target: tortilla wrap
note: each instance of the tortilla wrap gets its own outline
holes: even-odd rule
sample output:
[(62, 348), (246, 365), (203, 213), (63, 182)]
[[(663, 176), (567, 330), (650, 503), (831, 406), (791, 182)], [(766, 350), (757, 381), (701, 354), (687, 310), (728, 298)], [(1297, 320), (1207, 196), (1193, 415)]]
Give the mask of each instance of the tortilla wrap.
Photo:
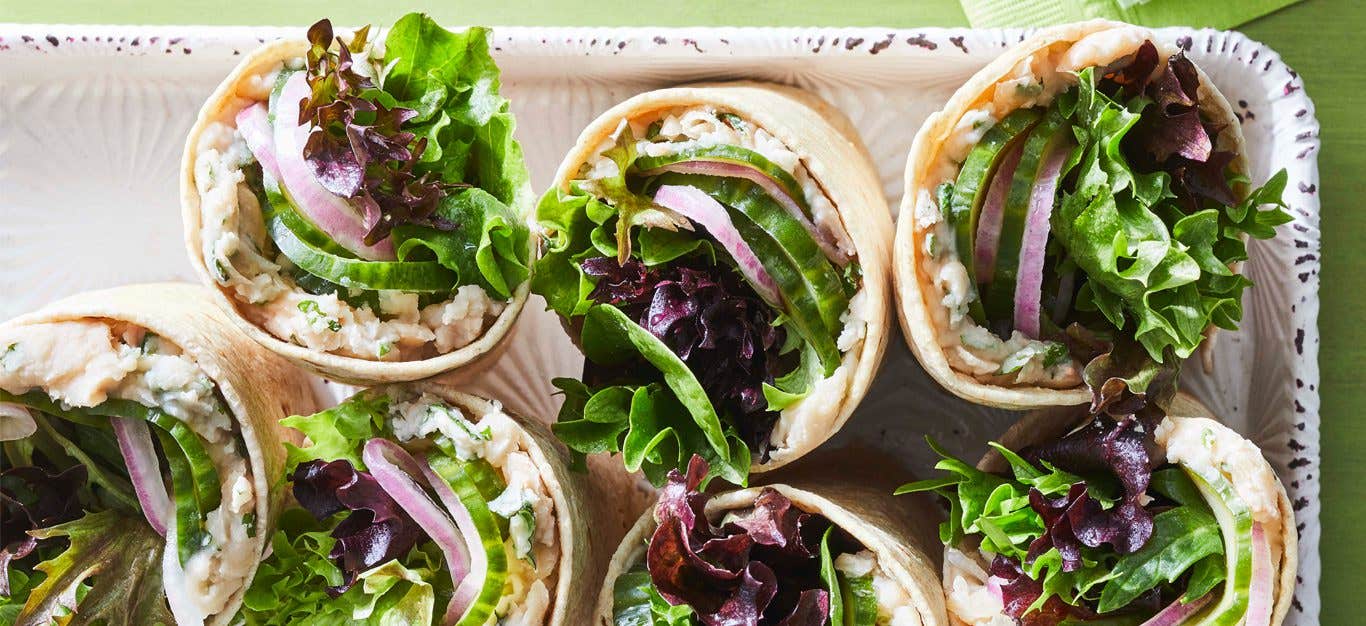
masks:
[[(953, 369), (939, 337), (949, 331), (946, 308), (937, 301), (940, 291), (925, 267), (924, 237), (929, 231), (917, 222), (915, 209), (918, 197), (939, 184), (935, 172), (945, 145), (964, 115), (992, 100), (996, 85), (1014, 78), (1017, 68), (1037, 58), (1048, 70), (1056, 67), (1060, 55), (1092, 36), (1122, 38), (1123, 43), (1104, 53), (1097, 65), (1112, 63), (1132, 54), (1145, 39), (1151, 39), (1165, 56), (1176, 51), (1148, 30), (1122, 23), (1099, 19), (1047, 28), (1004, 51), (959, 88), (941, 110), (931, 115), (918, 131), (909, 154), (893, 252), (893, 272), (900, 322), (908, 345), (926, 371), (945, 388), (968, 401), (995, 407), (1017, 409), (1083, 404), (1092, 398), (1084, 384), (1062, 389), (1039, 386), (1004, 386), (981, 381), (970, 374)], [(1207, 75), (1197, 67), (1201, 112), (1215, 124), (1223, 126), (1216, 149), (1233, 151), (1236, 155), (1230, 166), (1237, 173), (1246, 174), (1248, 170), (1241, 124), (1225, 97), (1216, 89)], [(1208, 328), (1200, 351), (1207, 371), (1211, 365), (1214, 326)], [(1241, 199), (1249, 192), (1246, 183), (1234, 186), (1235, 195)]]
[[(228, 548), (262, 554), (276, 525), (283, 494), (278, 476), (282, 475), (286, 441), (297, 442), (297, 438), (277, 423), (284, 417), (319, 410), (308, 378), (292, 365), (256, 344), (233, 326), (211, 301), (207, 290), (186, 284), (133, 285), (79, 294), (58, 301), (0, 325), (0, 342), (9, 343), (24, 337), (26, 330), (37, 325), (83, 320), (105, 320), (132, 323), (171, 341), (182, 349), (215, 384), (233, 419), (233, 425), (244, 443), (256, 498), (254, 511), (258, 530), (254, 537)], [(255, 570), (253, 565), (240, 590), (233, 594), (226, 609), (210, 617), (209, 624), (227, 624), (235, 615)], [(174, 554), (175, 546), (168, 546), (167, 552)]]
[[(456, 369), (496, 360), (505, 348), (503, 341), (523, 307), (529, 294), (529, 280), (517, 286), (503, 310), (474, 341), (458, 349), (426, 359), (407, 361), (380, 361), (334, 354), (311, 349), (279, 338), (249, 319), (243, 312), (249, 305), (234, 298), (231, 289), (217, 283), (205, 262), (202, 241), (201, 197), (195, 181), (196, 151), (203, 133), (216, 122), (235, 127), (235, 114), (256, 100), (243, 95), (249, 80), (272, 69), (286, 60), (303, 58), (310, 45), (305, 39), (285, 39), (266, 44), (246, 56), (207, 99), (186, 138), (180, 174), (181, 201), (185, 240), (190, 259), (203, 284), (210, 287), (218, 304), (239, 328), (260, 344), (306, 369), (330, 379), (361, 386), (418, 380), (449, 373), (452, 381), (461, 378)], [(530, 216), (535, 198), (528, 179), (517, 192), (513, 207), (519, 215)], [(534, 262), (538, 247), (532, 230), (528, 263)]]
[[(558, 168), (552, 186), (567, 191), (583, 165), (595, 156), (603, 143), (613, 137), (622, 121), (646, 117), (674, 107), (708, 106), (729, 111), (758, 125), (799, 155), (802, 163), (832, 202), (850, 238), (862, 270), (862, 320), (866, 325), (864, 337), (842, 355), (841, 367), (833, 376), (846, 379), (840, 388), (819, 387), (799, 405), (800, 415), (787, 431), (786, 446), (775, 448), (768, 462), (751, 464), (752, 472), (769, 471), (783, 466), (821, 445), (844, 425), (867, 391), (880, 366), (888, 337), (888, 248), (893, 227), (873, 161), (849, 119), (812, 94), (791, 87), (755, 82), (701, 84), (646, 92), (615, 105), (587, 126)], [(777, 429), (788, 419), (786, 410)]]
[[(851, 535), (877, 557), (878, 566), (906, 591), (924, 626), (941, 626), (949, 624), (939, 580), (938, 562), (925, 547), (935, 537), (934, 520), (909, 509), (906, 499), (896, 500), (890, 492), (826, 479), (785, 484), (778, 483), (721, 493), (707, 503), (707, 516), (715, 518), (730, 510), (750, 507), (763, 488), (775, 489), (803, 511), (820, 514)], [(651, 536), (658, 525), (652, 508), (643, 514), (630, 530), (612, 557), (595, 610), (594, 626), (613, 626), (613, 585), (618, 577), (629, 570), (643, 558)]]
[[(1281, 551), (1273, 596), (1271, 625), (1282, 623), (1291, 606), (1296, 580), (1298, 557), (1297, 543), (1298, 537), (1293, 508), (1283, 485), (1265, 458), (1261, 459), (1267, 471), (1258, 475), (1272, 476), (1281, 519), (1280, 527)], [(1031, 412), (1014, 424), (998, 439), (999, 443), (1011, 450), (1018, 451), (1035, 444), (1062, 437), (1090, 419), (1083, 407), (1052, 407)], [(1206, 428), (1230, 431), (1202, 402), (1187, 394), (1179, 392), (1168, 411), (1169, 418), (1179, 420), (1202, 420)], [(989, 473), (1010, 473), (1009, 466), (1000, 453), (992, 449), (978, 464), (978, 468)], [(1228, 477), (1236, 484), (1251, 477), (1240, 475)]]
[(510, 412), (498, 402), (467, 394), (450, 387), (428, 382), (380, 387), (363, 393), (382, 394), (405, 387), (421, 393), (433, 394), (451, 405), (467, 410), (471, 421), (499, 410), (511, 417), (525, 436), (526, 447), (553, 502), (559, 549), (559, 557), (547, 626), (570, 626), (586, 623), (593, 607), (580, 599), (591, 597), (606, 568), (609, 555), (626, 531), (631, 519), (640, 509), (623, 505), (632, 499), (621, 497), (633, 488), (634, 480), (618, 467), (613, 474), (576, 472), (570, 469), (571, 459), (567, 450), (541, 421)]

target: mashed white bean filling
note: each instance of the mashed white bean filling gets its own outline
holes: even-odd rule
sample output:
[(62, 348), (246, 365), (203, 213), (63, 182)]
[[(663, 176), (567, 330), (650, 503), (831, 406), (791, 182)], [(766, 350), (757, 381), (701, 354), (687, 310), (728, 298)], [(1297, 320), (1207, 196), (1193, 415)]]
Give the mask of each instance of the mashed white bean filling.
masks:
[[(1257, 446), (1234, 431), (1206, 418), (1166, 417), (1153, 432), (1158, 445), (1165, 450), (1165, 462), (1190, 467), (1212, 468), (1225, 476), (1233, 486), (1240, 500), (1249, 507), (1255, 522), (1261, 524), (1270, 549), (1271, 563), (1281, 563), (1283, 546), (1279, 482)], [(943, 583), (950, 615), (970, 626), (1013, 626), (1016, 622), (1005, 614), (999, 587), (990, 580), (987, 569), (992, 556), (974, 549), (949, 547), (945, 551)]]
[[(856, 251), (839, 213), (831, 200), (803, 163), (803, 157), (757, 124), (709, 106), (688, 106), (669, 109), (628, 121), (640, 154), (651, 156), (671, 155), (698, 146), (734, 145), (755, 151), (793, 176), (799, 184), (805, 200), (812, 212), (812, 221), (844, 258), (831, 258), (839, 268), (855, 257)], [(817, 382), (807, 397), (783, 410), (771, 436), (770, 463), (782, 462), (792, 451), (806, 448), (806, 439), (831, 430), (823, 422), (839, 419), (838, 407), (854, 375), (859, 347), (867, 334), (867, 292), (861, 288), (851, 299), (849, 307), (841, 316), (843, 326), (835, 344), (843, 355), (841, 364), (832, 375)], [(617, 164), (604, 154), (615, 146), (618, 134), (614, 133), (600, 144), (584, 167), (582, 177), (592, 180), (618, 175)], [(658, 127), (653, 137), (647, 136), (651, 126)]]
[(207, 527), (213, 543), (193, 556), (181, 570), (172, 525), (163, 557), (164, 584), (169, 604), (180, 624), (200, 623), (225, 609), (233, 596), (242, 588), (260, 558), (259, 538), (251, 537), (246, 517), (255, 513), (256, 496), (247, 459), (238, 453), (232, 418), (218, 395), (217, 386), (180, 347), (130, 324), (85, 320), (27, 325), (13, 337), (0, 338), (0, 387), (15, 395), (41, 390), (51, 398), (69, 407), (95, 407), (113, 397), (160, 409), (188, 425), (206, 442), (206, 451), (220, 476), (222, 505), (208, 514)]
[[(423, 306), (417, 294), (386, 290), (378, 291), (379, 310), (348, 302), (334, 294), (316, 296), (301, 289), (293, 278), (299, 271), (274, 245), (267, 234), (257, 198), (244, 182), (243, 168), (255, 161), (233, 120), (240, 109), (267, 100), (280, 68), (245, 79), (236, 89), (243, 102), (204, 129), (195, 148), (194, 177), (200, 200), (202, 254), (206, 267), (218, 285), (239, 303), (238, 310), (249, 320), (279, 338), (310, 349), (350, 357), (387, 361), (415, 360), (448, 353), (473, 343), (503, 311), (507, 303), (493, 299), (478, 285), (460, 286), (449, 298)], [(291, 68), (301, 67), (301, 58), (289, 62)]]
[[(555, 587), (560, 547), (557, 540), (554, 503), (529, 452), (530, 444), (524, 431), (500, 408), (481, 416), (470, 415), (468, 410), (454, 406), (433, 395), (425, 393), (406, 398), (399, 397), (391, 404), (389, 425), (400, 443), (421, 439), (446, 438), (462, 461), (481, 457), (502, 474), (507, 486), (503, 493), (488, 504), (494, 513), (508, 518), (510, 523), (508, 582), (494, 612), (500, 626), (530, 626), (544, 624), (551, 604), (550, 590)], [(531, 511), (534, 523), (528, 524), (518, 511)]]
[(922, 626), (923, 622), (919, 613), (906, 589), (894, 579), (879, 565), (876, 555), (872, 551), (865, 550), (852, 554), (847, 553), (836, 556), (833, 566), (850, 578), (871, 576), (878, 607), (877, 626)]
[[(1064, 389), (1081, 385), (1080, 364), (1069, 359), (1049, 364), (1047, 342), (1030, 339), (1017, 332), (1004, 339), (977, 324), (968, 314), (969, 305), (978, 297), (956, 245), (956, 236), (932, 193), (940, 184), (954, 181), (964, 160), (990, 128), (1014, 110), (1046, 105), (1077, 81), (1074, 73), (1088, 67), (1106, 66), (1128, 55), (1153, 36), (1149, 31), (1135, 27), (1122, 27), (1091, 34), (1064, 48), (1048, 47), (1024, 58), (957, 121), (948, 137), (944, 139), (915, 198), (913, 215), (921, 243), (918, 262), (928, 281), (923, 284), (925, 302), (940, 345), (953, 369), (985, 382), (1002, 385), (1032, 385)], [(1173, 52), (1166, 45), (1155, 41), (1163, 60)]]

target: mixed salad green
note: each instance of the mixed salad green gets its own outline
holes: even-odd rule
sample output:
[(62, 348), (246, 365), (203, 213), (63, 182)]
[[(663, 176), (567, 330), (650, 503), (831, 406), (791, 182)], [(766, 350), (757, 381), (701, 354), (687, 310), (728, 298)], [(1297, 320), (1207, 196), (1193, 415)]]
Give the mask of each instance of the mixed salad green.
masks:
[[(816, 382), (835, 371), (842, 357), (837, 342), (849, 304), (860, 283), (858, 263), (833, 251), (828, 234), (813, 225), (812, 211), (795, 177), (758, 152), (736, 145), (713, 145), (661, 136), (661, 122), (655, 122), (638, 141), (630, 124), (623, 124), (604, 156), (614, 172), (596, 176), (587, 165), (566, 190), (552, 189), (541, 200), (536, 216), (550, 237), (532, 278), (532, 289), (546, 298), (549, 307), (567, 320), (587, 358), (584, 380), (555, 380), (567, 399), (554, 432), (577, 453), (619, 452), (630, 471), (642, 470), (655, 485), (697, 453), (707, 460), (713, 475), (744, 485), (752, 460), (765, 461), (771, 450), (771, 434), (780, 412), (805, 398)], [(721, 111), (715, 116), (737, 132), (753, 132), (749, 121)]]
[[(493, 436), (488, 427), (465, 419), (460, 412), (433, 398), (406, 398), (380, 391), (360, 393), (335, 407), (313, 415), (289, 417), (282, 423), (307, 435), (309, 446), (289, 446), (286, 470), (296, 505), (286, 510), (272, 541), (272, 553), (261, 565), (245, 597), (241, 618), (248, 624), (450, 624), (482, 626), (508, 610), (502, 599), (512, 584), (508, 578), (536, 570), (528, 539), (536, 524), (529, 505), (509, 512), (496, 504), (508, 487), (503, 474), (478, 453)], [(391, 428), (400, 402), (425, 402), (424, 419), (432, 421), (432, 434), (400, 441)]]
[(854, 577), (834, 567), (837, 555), (862, 551), (862, 545), (823, 516), (803, 511), (776, 489), (764, 488), (749, 507), (727, 513), (718, 523), (705, 513), (711, 495), (697, 491), (709, 469), (701, 456), (693, 456), (686, 474), (671, 469), (655, 510), (656, 527), (648, 541), (644, 557), (613, 581), (613, 625), (618, 626), (715, 626), (737, 624), (792, 626), (876, 626), (879, 610), (871, 573)]
[(1114, 417), (1102, 413), (1071, 434), (1016, 452), (994, 442), (990, 445), (1010, 469), (1002, 474), (982, 471), (931, 444), (943, 459), (937, 465), (943, 476), (902, 486), (897, 494), (932, 491), (945, 498), (951, 512), (939, 529), (943, 544), (988, 564), (986, 587), (1000, 604), (1001, 613), (1027, 626), (1086, 623), (1147, 625), (1268, 624), (1271, 617), (1273, 567), (1264, 535), (1227, 475), (1212, 467), (1171, 464), (1149, 454), (1156, 447), (1153, 415)]
[[(220, 510), (222, 487), (217, 467), (206, 449), (211, 444), (188, 424), (158, 408), (114, 397), (92, 407), (76, 407), (52, 400), (42, 389), (16, 394), (0, 388), (0, 409), (7, 419), (32, 424), (29, 434), (0, 442), (0, 614), (0, 625), (62, 623), (78, 612), (83, 620), (116, 624), (174, 624), (163, 581), (163, 549), (174, 548), (176, 561), (182, 568), (200, 552), (219, 548), (207, 527), (209, 516)], [(161, 341), (149, 332), (139, 350), (155, 354)], [(251, 531), (254, 520), (243, 518), (242, 523)], [(227, 415), (220, 399), (216, 411)], [(237, 450), (245, 449), (238, 437)]]
[[(1077, 83), (1045, 106), (1015, 110), (993, 125), (967, 155), (955, 179), (937, 189), (939, 204), (952, 229), (955, 249), (976, 291), (967, 311), (973, 322), (1007, 340), (1015, 331), (1049, 346), (1024, 356), (1041, 355), (1048, 367), (1075, 359), (1084, 365), (1115, 344), (1136, 343), (1144, 349), (1130, 354), (1173, 369), (1199, 347), (1208, 326), (1235, 329), (1242, 315), (1241, 295), (1251, 282), (1232, 268), (1248, 257), (1245, 238), (1272, 238), (1276, 227), (1289, 221), (1281, 196), (1287, 178), (1282, 170), (1262, 187), (1245, 192), (1248, 181), (1238, 168), (1229, 129), (1202, 111), (1199, 70), (1180, 52), (1163, 61), (1151, 40), (1115, 68), (1087, 68), (1077, 74)], [(1001, 374), (1013, 374), (1028, 360), (1018, 358), (1003, 365)]]
[(256, 162), (246, 169), (247, 185), (257, 194), (270, 240), (289, 261), (297, 287), (313, 294), (333, 294), (380, 315), (376, 291), (415, 292), (437, 302), (463, 285), (477, 285), (492, 297), (508, 300), (529, 275), (529, 230), (516, 208), (528, 179), (520, 147), (513, 138), (514, 120), (499, 90), (499, 70), (490, 56), (487, 29), (475, 27), (459, 32), (445, 31), (425, 15), (413, 13), (400, 18), (386, 33), (380, 57), (367, 25), (344, 42), (324, 19), (307, 30), (310, 47), (302, 69), (287, 63), (279, 73), (268, 101), (246, 107), (235, 120)]

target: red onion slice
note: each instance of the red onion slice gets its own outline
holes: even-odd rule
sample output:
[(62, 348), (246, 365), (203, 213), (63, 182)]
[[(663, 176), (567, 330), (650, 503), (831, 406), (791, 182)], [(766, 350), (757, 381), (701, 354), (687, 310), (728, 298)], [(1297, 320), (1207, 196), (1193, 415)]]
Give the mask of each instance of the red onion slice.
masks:
[(997, 599), (1003, 601), (1003, 594), (1002, 585), (1007, 582), (1005, 579), (995, 576), (989, 576), (985, 585), (988, 592)]
[(36, 423), (26, 407), (17, 404), (0, 402), (0, 441), (14, 441), (24, 439), (34, 434), (37, 429)]
[(1014, 303), (1014, 327), (1030, 339), (1037, 339), (1040, 335), (1041, 292), (1046, 249), (1050, 228), (1050, 219), (1061, 169), (1069, 153), (1064, 143), (1050, 147), (1031, 192), (1021, 248)]
[(1269, 626), (1272, 618), (1274, 577), (1271, 551), (1262, 524), (1254, 523), (1252, 531), (1252, 570), (1247, 613), (1243, 625), (1248, 626)]
[(268, 176), (277, 181), (281, 180), (281, 173), (276, 157), (274, 141), (274, 132), (269, 122), (267, 105), (263, 103), (257, 103), (239, 112), (236, 118), (236, 126), (252, 154)]
[(1020, 145), (1011, 148), (1000, 164), (991, 181), (989, 189), (979, 216), (974, 245), (974, 272), (980, 284), (990, 283), (993, 277), (1004, 215), (1004, 208), (1006, 197), (1014, 175), (1023, 153), (1023, 142), (1016, 142)]
[(1179, 598), (1145, 622), (1140, 626), (1176, 626), (1201, 609), (1213, 599), (1214, 593), (1209, 593), (1201, 597), (1183, 604)]
[[(488, 571), (487, 554), (481, 549), (471, 549), (467, 546), (469, 557), (462, 580), (458, 584), (448, 605), (445, 617), (445, 623), (455, 623), (471, 606), (482, 588)], [(465, 537), (477, 536), (478, 532), (470, 513), (447, 482), (431, 468), (425, 458), (420, 463), (422, 472), (452, 516), (457, 526)]]
[(656, 203), (668, 208), (705, 227), (708, 231), (734, 259), (745, 277), (763, 299), (775, 307), (782, 305), (777, 284), (764, 268), (753, 251), (736, 230), (725, 208), (705, 192), (691, 186), (665, 185), (657, 189), (654, 199)]
[(297, 125), (292, 114), (293, 105), (310, 96), (311, 92), (305, 80), (305, 72), (297, 72), (288, 79), (279, 96), (280, 110), (276, 116), (274, 126), (274, 140), (280, 176), (279, 180), (291, 199), (305, 215), (340, 245), (368, 260), (391, 260), (395, 258), (391, 239), (386, 238), (373, 246), (366, 245), (363, 240), (368, 230), (363, 216), (347, 199), (330, 192), (319, 183), (311, 167), (304, 160), (302, 152), (310, 129), (309, 125)]
[(834, 242), (809, 219), (796, 201), (783, 186), (757, 169), (740, 164), (717, 161), (696, 160), (679, 162), (659, 168), (653, 172), (668, 171), (682, 173), (746, 179), (758, 185), (768, 194), (780, 203), (809, 233), (829, 259), (841, 267), (847, 264), (849, 258), (839, 251)]
[[(375, 438), (365, 442), (362, 459), (377, 482), (414, 520), (441, 549), (456, 589), (461, 588), (470, 570), (471, 556), (464, 537), (450, 518), (431, 499), (424, 489), (415, 481), (414, 476), (425, 476), (424, 463), (420, 463), (398, 444), (384, 439)], [(446, 484), (438, 479), (432, 484)], [(453, 609), (448, 607), (447, 618)], [(457, 601), (453, 597), (452, 606)]]
[(116, 416), (109, 418), (113, 429), (134, 490), (145, 517), (154, 530), (163, 537), (167, 536), (168, 522), (171, 518), (171, 501), (162, 476), (160, 467), (146, 422), (140, 419)]

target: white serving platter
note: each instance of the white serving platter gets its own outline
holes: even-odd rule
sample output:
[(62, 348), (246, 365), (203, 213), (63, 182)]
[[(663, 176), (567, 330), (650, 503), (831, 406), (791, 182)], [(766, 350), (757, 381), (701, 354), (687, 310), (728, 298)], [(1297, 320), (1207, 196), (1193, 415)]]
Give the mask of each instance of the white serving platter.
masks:
[[(176, 178), (183, 139), (202, 101), (243, 54), (270, 38), (302, 35), (302, 29), (97, 26), (0, 25), (0, 320), (70, 293), (124, 283), (194, 279), (182, 242)], [(877, 162), (888, 203), (898, 206), (906, 154), (918, 125), (975, 71), (1025, 34), (1018, 30), (918, 29), (819, 29), (509, 28), (494, 29), (495, 50), (535, 185), (543, 187), (583, 126), (614, 103), (644, 90), (703, 79), (749, 78), (785, 82), (812, 90), (846, 113), (857, 126)], [(1256, 183), (1282, 168), (1289, 170), (1288, 200), (1295, 218), (1274, 241), (1253, 243), (1247, 270), (1257, 285), (1245, 296), (1243, 330), (1219, 336), (1213, 374), (1188, 365), (1183, 383), (1228, 423), (1260, 444), (1286, 485), (1296, 510), (1300, 535), (1299, 584), (1288, 624), (1318, 624), (1320, 479), (1318, 334), (1319, 278), (1318, 123), (1301, 81), (1273, 50), (1236, 32), (1164, 28), (1158, 35), (1184, 47), (1235, 106), (1242, 120)], [(892, 337), (880, 377), (850, 424), (825, 447), (875, 447), (906, 478), (927, 473), (933, 459), (922, 439), (927, 434), (968, 458), (976, 458), (1017, 416), (968, 404), (944, 392), (923, 373), (898, 334)], [(550, 394), (549, 378), (579, 373), (583, 360), (539, 301), (532, 301), (519, 322), (506, 356), (473, 385), (522, 412), (552, 421), (559, 400)]]

